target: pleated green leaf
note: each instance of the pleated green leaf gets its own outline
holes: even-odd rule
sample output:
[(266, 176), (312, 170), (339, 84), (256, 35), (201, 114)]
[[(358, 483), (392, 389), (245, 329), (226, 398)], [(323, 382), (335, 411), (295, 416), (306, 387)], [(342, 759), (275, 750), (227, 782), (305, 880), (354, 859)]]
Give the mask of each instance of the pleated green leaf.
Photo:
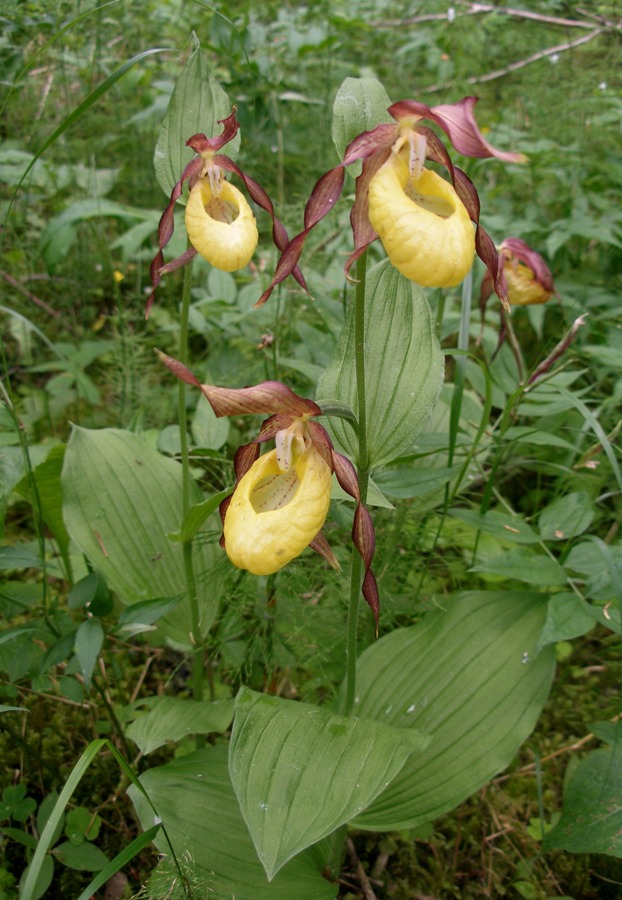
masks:
[[(158, 628), (182, 647), (190, 647), (191, 616), (187, 596), (181, 544), (171, 541), (167, 535), (180, 531), (182, 515), (182, 469), (178, 462), (164, 457), (136, 434), (116, 429), (91, 430), (75, 427), (66, 450), (62, 476), (65, 523), (72, 540), (102, 575), (123, 604), (128, 605), (150, 599), (177, 596), (183, 598), (175, 610), (158, 621)], [(198, 591), (202, 633), (207, 634), (217, 612), (222, 580), (220, 570), (227, 561), (216, 543), (197, 540), (193, 544), (194, 568)], [(200, 492), (193, 486), (191, 501), (201, 501)]]
[(236, 700), (236, 712), (229, 753), (231, 779), (245, 820), (259, 856), (270, 879), (293, 856), (331, 833), (369, 805), (397, 774), (411, 754), (421, 750), (428, 740), (418, 732), (395, 728), (358, 718), (346, 718), (314, 705), (287, 700), (242, 688)]
[(470, 509), (451, 509), (448, 514), (475, 529), (494, 536), (501, 540), (521, 544), (538, 544), (541, 539), (527, 523), (520, 517), (501, 510), (491, 510), (484, 514)]
[(572, 591), (561, 591), (551, 596), (548, 606), (546, 621), (539, 640), (538, 649), (549, 644), (571, 640), (588, 633), (596, 625), (599, 609), (592, 606)]
[(79, 662), (81, 671), (86, 687), (90, 687), (93, 671), (104, 641), (104, 630), (98, 619), (90, 618), (81, 623), (77, 631), (75, 638), (74, 650)]
[(395, 779), (370, 807), (353, 821), (354, 826), (372, 830), (400, 830), (429, 822), (456, 806), (507, 766), (532, 730), (550, 690), (555, 666), (555, 652), (549, 645), (536, 655), (536, 648), (546, 616), (547, 597), (533, 592), (467, 592), (427, 615), (419, 624), (392, 632), (367, 649), (359, 658), (356, 714), (402, 729), (416, 728), (432, 736), (429, 745), (422, 753), (411, 756)]
[[(373, 467), (384, 465), (412, 448), (416, 438), (426, 424), (435, 406), (443, 383), (444, 359), (437, 339), (429, 306), (422, 290), (399, 273), (386, 259), (368, 272), (365, 298), (366, 396), (369, 463)], [(320, 404), (335, 400), (347, 404), (358, 415), (355, 363), (352, 349), (354, 345), (354, 304), (352, 304), (335, 356), (318, 384), (317, 399)], [(331, 428), (339, 445), (356, 460), (358, 452), (357, 440), (350, 426), (340, 419), (332, 419)]]
[(126, 732), (127, 736), (137, 744), (143, 754), (147, 754), (163, 745), (168, 741), (179, 741), (188, 734), (205, 734), (214, 732), (223, 733), (229, 726), (233, 717), (233, 700), (225, 700), (210, 702), (201, 702), (178, 697), (166, 697), (149, 698), (138, 702), (136, 706), (145, 705), (149, 706), (149, 711), (141, 714), (129, 725)]
[(618, 722), (611, 736), (612, 747), (594, 751), (580, 761), (567, 786), (561, 818), (544, 839), (543, 846), (545, 850), (560, 849), (571, 852), (592, 853), (602, 853), (622, 858), (622, 739), (622, 728)]
[[(327, 842), (309, 848), (289, 863), (269, 883), (257, 855), (238, 805), (229, 777), (226, 747), (210, 747), (179, 758), (164, 766), (151, 769), (142, 775), (140, 780), (164, 825), (179, 859), (191, 861), (194, 885), (198, 879), (197, 897), (234, 897), (238, 900), (291, 900), (295, 896), (307, 900), (335, 900), (339, 887), (328, 882), (321, 874), (327, 862), (328, 852)], [(144, 828), (152, 827), (154, 820), (153, 811), (142, 794), (132, 786), (129, 792)], [(168, 848), (161, 832), (154, 843), (166, 855)]]
[[(60, 484), (60, 477), (65, 447), (59, 444), (51, 450), (45, 460), (35, 467), (32, 474), (36, 485), (38, 500), (42, 517), (55, 539), (66, 568), (69, 569), (69, 558), (68, 554), (69, 538), (63, 521)], [(33, 502), (30, 481), (25, 477), (17, 487), (18, 492)]]
[[(158, 138), (154, 156), (154, 166), (157, 179), (165, 194), (170, 195), (175, 184), (180, 178), (185, 167), (196, 153), (185, 145), (188, 139), (198, 133), (203, 133), (209, 138), (221, 133), (223, 127), (217, 123), (231, 114), (232, 108), (227, 95), (213, 76), (202, 55), (198, 38), (193, 33), (192, 38), (193, 48), (176, 82)], [(222, 150), (227, 156), (235, 156), (241, 139), (237, 136)]]
[(563, 568), (556, 560), (544, 555), (544, 553), (535, 551), (530, 553), (523, 549), (509, 552), (503, 551), (494, 557), (483, 560), (469, 569), (469, 572), (480, 573), (486, 573), (499, 577), (518, 581), (528, 584), (540, 586), (561, 586), (566, 584), (567, 577)]

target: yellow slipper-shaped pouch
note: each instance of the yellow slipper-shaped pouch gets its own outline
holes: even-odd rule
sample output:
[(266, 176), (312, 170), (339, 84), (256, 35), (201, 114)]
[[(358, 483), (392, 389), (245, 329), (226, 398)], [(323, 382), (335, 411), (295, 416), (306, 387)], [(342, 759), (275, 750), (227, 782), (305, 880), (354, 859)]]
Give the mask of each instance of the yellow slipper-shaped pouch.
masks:
[(329, 467), (315, 448), (311, 446), (293, 460), (288, 472), (279, 468), (276, 449), (258, 458), (238, 484), (226, 512), (224, 526), (225, 549), (233, 564), (256, 575), (268, 575), (277, 571), (301, 553), (319, 533), (327, 516), (331, 498), (331, 473)]
[(507, 285), (508, 298), (511, 305), (536, 305), (546, 303), (551, 297), (553, 292), (544, 287), (535, 277), (535, 273), (527, 266), (517, 261), (508, 261), (504, 267), (504, 274)]
[(475, 252), (474, 229), (467, 210), (451, 184), (430, 170), (423, 169), (417, 178), (411, 178), (407, 164), (399, 154), (392, 153), (390, 158), (379, 170), (369, 183), (369, 218), (372, 226), (378, 234), (392, 264), (409, 279), (425, 287), (449, 287), (460, 283), (471, 269)]
[(185, 224), (190, 241), (199, 254), (218, 269), (230, 272), (240, 269), (247, 265), (252, 257), (258, 242), (258, 233), (254, 215), (244, 195), (233, 185), (227, 181), (221, 181), (219, 196), (214, 196), (208, 178), (203, 178), (191, 189), (185, 213)]

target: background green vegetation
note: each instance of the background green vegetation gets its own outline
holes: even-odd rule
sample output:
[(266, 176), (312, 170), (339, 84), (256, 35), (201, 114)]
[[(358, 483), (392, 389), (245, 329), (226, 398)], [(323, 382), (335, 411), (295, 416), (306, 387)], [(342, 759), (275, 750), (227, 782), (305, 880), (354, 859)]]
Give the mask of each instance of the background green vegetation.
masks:
[[(503, 5), (432, 2), (385, 2), (236, 3), (168, 2), (4, 2), (0, 4), (1, 349), (3, 363), (0, 480), (5, 544), (26, 554), (23, 568), (6, 563), (7, 586), (0, 590), (0, 611), (12, 627), (44, 623), (39, 602), (42, 577), (63, 628), (84, 618), (78, 603), (67, 608), (67, 589), (52, 558), (44, 576), (26, 563), (43, 536), (26, 480), (13, 452), (25, 440), (33, 467), (69, 435), (71, 424), (142, 429), (164, 453), (176, 454), (176, 386), (153, 357), (153, 346), (175, 354), (180, 274), (165, 279), (148, 324), (143, 314), (159, 216), (166, 200), (153, 175), (153, 153), (160, 124), (194, 30), (214, 74), (238, 107), (242, 138), (239, 163), (267, 189), (290, 233), (296, 232), (314, 180), (339, 161), (331, 139), (332, 102), (344, 77), (372, 76), (382, 81), (391, 99), (414, 98), (433, 105), (479, 95), (478, 121), (492, 144), (528, 154), (525, 167), (458, 159), (479, 188), (483, 223), (497, 243), (510, 234), (523, 239), (548, 259), (559, 295), (544, 308), (517, 311), (514, 323), (528, 372), (545, 357), (580, 313), (590, 314), (548, 392), (520, 397), (507, 422), (502, 417), (518, 384), (515, 362), (505, 346), (490, 367), (492, 399), (488, 444), (455, 505), (469, 512), (493, 507), (519, 516), (551, 536), (543, 551), (567, 568), (563, 588), (605, 610), (587, 638), (570, 629), (558, 646), (559, 674), (544, 716), (513, 769), (448, 817), (414, 834), (356, 835), (344, 875), (342, 897), (364, 896), (358, 861), (378, 898), (621, 897), (622, 869), (615, 857), (540, 852), (541, 828), (561, 806), (564, 775), (590, 747), (590, 723), (619, 713), (619, 637), (606, 630), (610, 602), (620, 599), (620, 480), (617, 436), (620, 419), (622, 339), (619, 299), (622, 290), (621, 13), (618, 2), (528, 2), (510, 12)], [(0, 738), (0, 897), (11, 898), (45, 817), (45, 798), (60, 788), (88, 740), (109, 735), (140, 770), (135, 745), (123, 736), (133, 700), (187, 690), (188, 669), (181, 655), (114, 632), (117, 615), (104, 587), (96, 600), (109, 633), (89, 691), (74, 660), (50, 655), (43, 631), (0, 644), (0, 704), (29, 708), (29, 714), (2, 714)], [(302, 262), (315, 303), (290, 280), (263, 310), (250, 309), (275, 270), (267, 217), (258, 217), (263, 238), (250, 271), (236, 278), (198, 267), (190, 331), (194, 368), (218, 384), (243, 385), (276, 376), (307, 396), (331, 359), (344, 311), (342, 264), (351, 247), (346, 198), (309, 239)], [(325, 588), (323, 562), (308, 558), (282, 572), (277, 590), (222, 567), (229, 601), (214, 633), (214, 680), (221, 693), (240, 683), (315, 702), (333, 695), (342, 673), (344, 632), (341, 605)], [(532, 558), (518, 558), (510, 570), (493, 565), (518, 549), (493, 531), (480, 536), (464, 517), (443, 515), (444, 487), (426, 493), (397, 466), (378, 480), (398, 510), (375, 510), (383, 629), (409, 622), (457, 588), (523, 586)], [(115, 761), (102, 755), (83, 781), (60, 838), (51, 896), (77, 896), (90, 879), (75, 862), (100, 848), (110, 859), (139, 832)], [(250, 433), (247, 421), (235, 421), (216, 436), (210, 431), (211, 451), (196, 461), (200, 485), (213, 493), (232, 482), (231, 452)], [(468, 363), (464, 434), (475, 434), (487, 386), (478, 364)], [(443, 346), (455, 347), (460, 317), (459, 293), (433, 297)], [(80, 104), (126, 61), (153, 48), (168, 48), (138, 61), (79, 117)], [(474, 347), (481, 325), (472, 315), (473, 352), (490, 357), (497, 341), (498, 309), (491, 301), (482, 348)], [(347, 558), (348, 510), (336, 505), (328, 534), (339, 558)], [(128, 897), (137, 892), (156, 861), (147, 849), (126, 871)], [(431, 442), (422, 455), (426, 465), (447, 465), (446, 449)], [(582, 533), (602, 540), (609, 557), (576, 540)], [(64, 128), (20, 182), (25, 169), (56, 129)], [(555, 523), (572, 522), (566, 541), (555, 538)], [(447, 404), (437, 411), (440, 433), (449, 417)], [(371, 640), (371, 626), (364, 622), (362, 640)]]

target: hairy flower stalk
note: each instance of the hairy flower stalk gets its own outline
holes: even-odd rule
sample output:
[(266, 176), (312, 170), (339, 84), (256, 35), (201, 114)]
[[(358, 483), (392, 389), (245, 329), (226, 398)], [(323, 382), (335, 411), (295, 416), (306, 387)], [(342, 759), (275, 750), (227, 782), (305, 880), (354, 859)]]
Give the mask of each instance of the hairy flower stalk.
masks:
[[(275, 286), (295, 271), (307, 236), (314, 226), (334, 207), (342, 192), (346, 167), (357, 160), (363, 160), (362, 171), (356, 181), (355, 201), (350, 216), (355, 248), (344, 265), (347, 276), (353, 264), (373, 241), (380, 238), (391, 261), (405, 276), (424, 286), (451, 286), (460, 282), (469, 270), (476, 252), (491, 274), (493, 288), (508, 309), (507, 286), (500, 280), (497, 252), (493, 242), (479, 223), (480, 206), (476, 189), (465, 173), (453, 164), (443, 142), (423, 121), (430, 120), (445, 132), (454, 148), (463, 155), (479, 158), (493, 157), (509, 162), (525, 162), (523, 154), (498, 151), (488, 143), (479, 130), (473, 114), (476, 97), (466, 97), (458, 103), (432, 107), (410, 100), (399, 101), (388, 109), (396, 124), (382, 124), (355, 137), (346, 148), (343, 163), (322, 176), (313, 189), (304, 213), (304, 230), (294, 237), (281, 254), (272, 283), (259, 299), (257, 307), (266, 302)], [(447, 181), (424, 166), (427, 160), (445, 167), (451, 180)]]
[[(235, 137), (239, 129), (235, 107), (230, 116), (220, 122), (223, 126), (222, 134), (208, 139), (204, 134), (193, 135), (185, 143), (198, 154), (187, 165), (171, 193), (170, 200), (160, 220), (158, 232), (159, 249), (150, 266), (152, 290), (146, 305), (147, 317), (154, 300), (155, 291), (163, 276), (187, 264), (198, 253), (218, 269), (231, 272), (242, 268), (249, 263), (258, 243), (258, 232), (254, 214), (244, 195), (224, 177), (226, 172), (231, 172), (241, 179), (251, 199), (269, 214), (273, 223), (272, 237), (277, 248), (283, 253), (289, 242), (287, 231), (276, 216), (272, 202), (261, 186), (244, 172), (237, 164), (219, 151)], [(165, 264), (163, 251), (173, 235), (175, 205), (182, 195), (186, 182), (190, 190), (185, 215), (185, 224), (191, 246), (177, 258)], [(292, 273), (301, 286), (306, 289), (304, 277), (296, 264)]]
[[(263, 422), (256, 440), (239, 448), (233, 460), (236, 478), (233, 493), (220, 504), (223, 527), (221, 542), (233, 564), (259, 576), (275, 573), (309, 547), (319, 553), (335, 568), (339, 566), (321, 530), (329, 511), (333, 472), (340, 485), (356, 502), (352, 540), (365, 565), (362, 592), (378, 623), (379, 599), (376, 581), (371, 568), (375, 547), (375, 535), (370, 515), (362, 502), (355, 468), (347, 458), (335, 451), (327, 431), (314, 419), (322, 414), (321, 408), (313, 401), (300, 397), (280, 382), (270, 381), (242, 389), (231, 389), (202, 384), (186, 366), (159, 351), (158, 356), (176, 376), (187, 383), (200, 388), (218, 417), (245, 414), (262, 414), (270, 416)], [(260, 445), (270, 440), (275, 440), (275, 449), (260, 456)]]

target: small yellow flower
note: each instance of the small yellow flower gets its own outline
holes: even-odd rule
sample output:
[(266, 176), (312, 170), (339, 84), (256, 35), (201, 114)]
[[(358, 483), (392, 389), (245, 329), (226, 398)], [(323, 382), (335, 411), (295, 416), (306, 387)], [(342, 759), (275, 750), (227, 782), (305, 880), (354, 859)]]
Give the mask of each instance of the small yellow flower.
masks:
[(369, 183), (369, 221), (378, 234), (393, 265), (406, 277), (425, 287), (447, 287), (459, 284), (471, 269), (475, 253), (474, 229), (468, 212), (451, 184), (433, 172), (424, 168), (417, 177), (411, 174), (407, 163), (401, 154), (393, 152)]
[(229, 272), (241, 269), (249, 263), (258, 243), (258, 231), (254, 215), (244, 196), (234, 185), (224, 179), (217, 185), (217, 190), (213, 190), (209, 178), (203, 176), (191, 189), (185, 213), (185, 224), (190, 241), (199, 254), (218, 269)]
[(277, 458), (278, 448), (257, 459), (239, 482), (227, 510), (224, 525), (225, 550), (233, 564), (256, 575), (269, 575), (279, 570), (302, 552), (320, 532), (328, 513), (331, 494), (331, 470), (319, 453), (311, 443), (302, 453), (294, 451), (292, 463), (288, 469), (282, 468)]

